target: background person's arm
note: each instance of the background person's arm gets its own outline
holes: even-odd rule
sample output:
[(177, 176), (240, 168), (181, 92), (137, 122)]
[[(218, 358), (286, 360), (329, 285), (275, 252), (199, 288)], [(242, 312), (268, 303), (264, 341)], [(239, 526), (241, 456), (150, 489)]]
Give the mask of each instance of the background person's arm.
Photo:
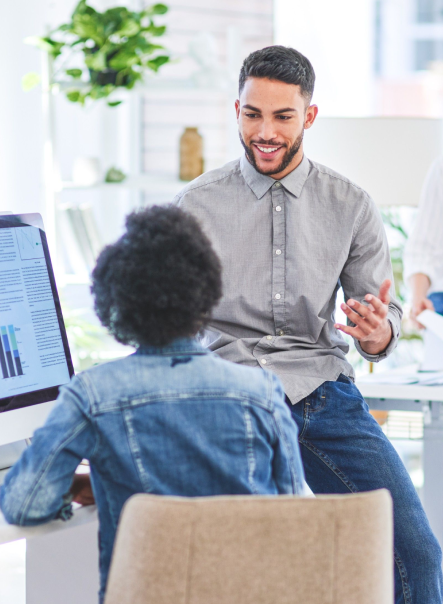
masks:
[(72, 496), (70, 491), (75, 471), (82, 459), (92, 457), (96, 444), (95, 434), (87, 411), (86, 394), (78, 377), (74, 379), (69, 386), (63, 388), (56, 405), (44, 426), (35, 432), (31, 446), (27, 448), (19, 460), (8, 473), (0, 490), (0, 506), (7, 521), (12, 524), (27, 526), (39, 524), (58, 518), (67, 519), (72, 515), (71, 506)]
[(409, 283), (412, 293), (412, 298), (411, 317), (419, 328), (424, 328), (417, 320), (417, 316), (423, 311), (427, 309), (434, 310), (434, 305), (427, 297), (428, 292), (431, 284), (429, 277), (423, 273), (417, 273), (410, 276)]
[(434, 310), (433, 306), (427, 296), (432, 283), (439, 277), (443, 279), (443, 238), (442, 234), (443, 216), (443, 158), (438, 158), (432, 165), (427, 175), (422, 192), (418, 212), (414, 226), (405, 248), (404, 259), (404, 278), (411, 288), (412, 298), (411, 318), (421, 327), (422, 327), (416, 320), (417, 315), (425, 309)]

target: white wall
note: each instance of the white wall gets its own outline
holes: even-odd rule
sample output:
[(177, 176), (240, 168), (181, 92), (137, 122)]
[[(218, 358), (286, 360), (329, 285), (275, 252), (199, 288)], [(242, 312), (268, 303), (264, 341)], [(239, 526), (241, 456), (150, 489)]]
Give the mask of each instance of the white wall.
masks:
[(363, 116), (373, 114), (375, 98), (374, 77), (374, 0), (311, 0), (307, 1), (275, 0), (275, 43), (292, 46), (307, 56), (313, 65), (317, 78), (314, 102), (319, 105), (320, 115), (335, 116)]
[(41, 158), (42, 130), (39, 92), (35, 91), (26, 95), (21, 89), (21, 76), (28, 71), (39, 71), (40, 54), (30, 47), (24, 45), (22, 40), (25, 36), (44, 31), (44, 15), (47, 4), (45, 0), (35, 0), (24, 9), (21, 2), (9, 2), (3, 9), (3, 30), (0, 39), (0, 54), (2, 64), (0, 86), (0, 206), (1, 210), (30, 211), (42, 208), (42, 167)]

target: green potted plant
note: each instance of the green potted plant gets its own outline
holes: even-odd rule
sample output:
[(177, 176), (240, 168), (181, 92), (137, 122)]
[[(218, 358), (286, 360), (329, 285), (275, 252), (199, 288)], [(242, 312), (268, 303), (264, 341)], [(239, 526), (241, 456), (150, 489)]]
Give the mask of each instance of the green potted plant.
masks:
[[(66, 87), (66, 96), (72, 102), (84, 105), (86, 101), (107, 98), (118, 89), (132, 89), (136, 83), (142, 81), (146, 72), (157, 72), (162, 66), (170, 61), (170, 56), (162, 45), (156, 44), (153, 40), (164, 35), (166, 29), (165, 25), (156, 25), (154, 21), (156, 16), (163, 15), (169, 10), (165, 4), (155, 4), (138, 12), (130, 11), (127, 7), (119, 6), (100, 12), (87, 4), (87, 0), (80, 0), (75, 9), (69, 23), (63, 24), (50, 32), (47, 36), (26, 38), (25, 42), (36, 46), (47, 53), (54, 61), (54, 72), (50, 85), (62, 84)], [(40, 76), (34, 72), (23, 77), (23, 88), (28, 91), (40, 82)], [(121, 100), (108, 100), (108, 106), (120, 105)], [(73, 66), (73, 62), (81, 58), (80, 66)]]

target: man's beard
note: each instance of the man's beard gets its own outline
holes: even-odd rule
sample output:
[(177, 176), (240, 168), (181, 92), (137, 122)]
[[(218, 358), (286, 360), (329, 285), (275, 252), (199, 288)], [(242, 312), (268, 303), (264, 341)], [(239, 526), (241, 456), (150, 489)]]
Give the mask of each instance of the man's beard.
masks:
[[(279, 174), (287, 168), (301, 147), (303, 141), (304, 129), (294, 143), (286, 152), (277, 168), (274, 168), (267, 171), (260, 169), (258, 166), (251, 146), (246, 145), (240, 132), (239, 133), (240, 140), (249, 161), (258, 172), (264, 175), (268, 175)], [(261, 141), (262, 144), (272, 145), (272, 142)]]

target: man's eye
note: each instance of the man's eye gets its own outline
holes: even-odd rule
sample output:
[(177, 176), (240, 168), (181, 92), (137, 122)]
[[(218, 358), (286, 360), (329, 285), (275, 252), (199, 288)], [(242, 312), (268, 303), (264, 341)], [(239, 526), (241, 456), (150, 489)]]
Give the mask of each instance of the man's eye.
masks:
[(258, 116), (258, 114), (248, 113), (247, 112), (246, 117), (251, 118), (259, 117)]
[(277, 117), (281, 120), (287, 120), (291, 119), (291, 116), (287, 116), (281, 115)]

